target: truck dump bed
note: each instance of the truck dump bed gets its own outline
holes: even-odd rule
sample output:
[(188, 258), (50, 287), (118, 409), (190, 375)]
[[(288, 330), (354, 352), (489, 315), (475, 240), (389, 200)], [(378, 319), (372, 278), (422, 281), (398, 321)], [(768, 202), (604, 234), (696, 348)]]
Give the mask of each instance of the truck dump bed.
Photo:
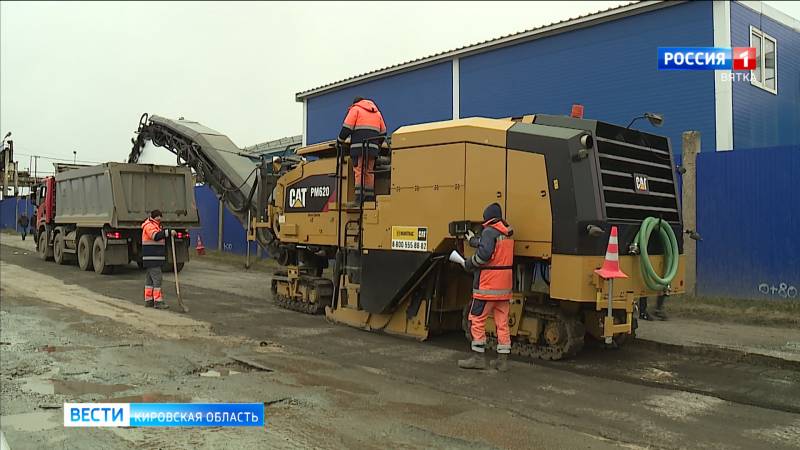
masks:
[(156, 165), (116, 163), (106, 163), (96, 166), (63, 172), (56, 175), (56, 207), (55, 222), (60, 223), (74, 223), (79, 226), (98, 227), (108, 224), (114, 228), (138, 228), (151, 210), (158, 209), (163, 212), (162, 223), (170, 226), (187, 228), (199, 226), (199, 218), (195, 202), (192, 175), (188, 168)]

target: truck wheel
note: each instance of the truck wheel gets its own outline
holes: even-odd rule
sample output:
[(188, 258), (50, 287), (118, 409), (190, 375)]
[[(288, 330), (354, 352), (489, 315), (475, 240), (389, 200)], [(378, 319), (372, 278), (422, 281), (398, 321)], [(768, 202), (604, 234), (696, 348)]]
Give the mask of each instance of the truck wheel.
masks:
[(94, 241), (92, 253), (92, 257), (94, 269), (96, 273), (101, 274), (107, 275), (113, 273), (114, 266), (108, 265), (105, 264), (105, 246), (102, 237), (98, 236)]
[(47, 232), (42, 232), (39, 237), (38, 246), (38, 254), (40, 258), (44, 261), (51, 260), (53, 257), (53, 249), (49, 247), (47, 240)]
[(92, 245), (93, 247), (93, 236), (89, 234), (83, 234), (79, 240), (77, 250), (78, 260), (78, 264), (81, 270), (88, 271), (93, 270)]
[(71, 255), (66, 253), (65, 252), (65, 239), (63, 233), (59, 233), (56, 235), (53, 252), (54, 256), (54, 260), (57, 264), (62, 265), (69, 264), (71, 261)]

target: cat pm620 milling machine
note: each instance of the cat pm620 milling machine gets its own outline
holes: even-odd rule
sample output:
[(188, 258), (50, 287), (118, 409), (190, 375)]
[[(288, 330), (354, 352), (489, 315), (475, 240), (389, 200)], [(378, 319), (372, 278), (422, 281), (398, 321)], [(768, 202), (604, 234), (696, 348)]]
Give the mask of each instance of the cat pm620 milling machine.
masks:
[[(348, 207), (353, 200), (353, 172), (348, 150), (330, 141), (301, 148), (293, 155), (259, 161), (247, 156), (225, 136), (195, 122), (143, 116), (130, 157), (135, 161), (148, 140), (177, 154), (180, 163), (191, 166), (247, 226), (249, 239), (260, 242), (285, 267), (268, 282), (274, 299), (283, 307), (308, 313), (324, 313), (332, 322), (424, 340), (435, 333), (465, 329), (465, 310), (471, 299), (471, 275), (446, 257), (455, 249), (469, 258), (473, 250), (464, 244), (468, 229), (480, 233), (483, 209), (495, 201), (502, 206), (505, 220), (514, 227), (514, 289), (510, 317), (512, 353), (530, 358), (559, 359), (577, 354), (588, 337), (620, 345), (634, 334), (636, 325), (635, 301), (641, 296), (683, 292), (682, 225), (671, 147), (668, 138), (599, 121), (562, 116), (535, 115), (505, 119), (471, 118), (400, 127), (390, 137), (391, 146), (385, 145), (375, 167), (375, 200)], [(603, 264), (612, 225), (619, 229), (619, 265), (629, 278), (614, 280), (609, 322), (608, 284), (594, 272)], [(494, 324), (488, 323), (489, 346), (493, 345)], [(662, 239), (649, 241), (652, 230), (658, 230)]]

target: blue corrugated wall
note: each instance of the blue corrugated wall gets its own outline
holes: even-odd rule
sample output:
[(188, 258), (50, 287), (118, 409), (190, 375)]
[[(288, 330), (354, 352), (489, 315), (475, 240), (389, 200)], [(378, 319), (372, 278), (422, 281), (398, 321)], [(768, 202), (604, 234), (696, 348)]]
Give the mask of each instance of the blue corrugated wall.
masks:
[(773, 94), (744, 81), (733, 82), (733, 102), (734, 148), (769, 147), (787, 145), (800, 145), (800, 33), (759, 14), (752, 10), (737, 3), (731, 3), (731, 28), (732, 46), (750, 47), (749, 29), (751, 25), (761, 30), (777, 40), (777, 95)]
[(15, 226), (18, 216), (14, 209), (18, 208), (20, 214), (25, 213), (27, 214), (29, 218), (35, 213), (35, 208), (27, 198), (28, 197), (20, 197), (19, 199), (13, 198), (7, 198), (0, 201), (0, 228), (5, 229), (15, 229)]
[(452, 119), (452, 65), (449, 61), (428, 67), (360, 84), (308, 99), (307, 110), (307, 144), (335, 139), (339, 132), (348, 107), (356, 95), (374, 99), (384, 117), (389, 133), (404, 125)]
[(201, 228), (191, 232), (191, 244), (192, 248), (196, 248), (198, 235), (200, 236), (204, 246), (209, 250), (216, 250), (218, 241), (218, 229), (219, 219), (218, 215), (219, 211), (219, 201), (214, 193), (209, 187), (203, 185), (195, 187), (195, 199), (201, 224)]
[(800, 195), (797, 187), (800, 176), (800, 146), (776, 148), (702, 153), (697, 157), (697, 228), (703, 239), (697, 246), (697, 292), (702, 295), (747, 298), (800, 298), (800, 239), (797, 234), (800, 223)]
[[(192, 249), (196, 247), (198, 234), (200, 235), (203, 243), (207, 250), (216, 250), (218, 246), (219, 200), (209, 187), (204, 185), (195, 187), (195, 197), (202, 228), (192, 231), (191, 242)], [(246, 235), (244, 227), (226, 208), (223, 213), (222, 251), (240, 254), (246, 254)], [(257, 244), (251, 244), (251, 253), (255, 255)]]
[[(713, 46), (712, 2), (692, 2), (652, 12), (460, 59), (460, 116), (506, 117), (532, 113), (569, 114), (571, 103), (582, 103), (585, 107), (585, 117), (626, 125), (634, 117), (648, 111), (663, 113), (665, 120), (664, 126), (655, 132), (670, 136), (675, 153), (680, 151), (681, 133), (686, 130), (699, 130), (703, 137), (703, 151), (715, 151), (714, 72), (657, 71), (657, 47), (662, 46)], [(645, 120), (636, 125), (652, 131)]]

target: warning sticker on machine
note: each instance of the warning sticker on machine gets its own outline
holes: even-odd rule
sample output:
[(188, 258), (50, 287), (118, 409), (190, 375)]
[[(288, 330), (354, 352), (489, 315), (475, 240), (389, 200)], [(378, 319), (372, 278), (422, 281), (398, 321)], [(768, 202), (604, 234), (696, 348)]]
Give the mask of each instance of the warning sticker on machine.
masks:
[(422, 251), (427, 251), (427, 227), (405, 226), (392, 226), (392, 249), (397, 250)]

